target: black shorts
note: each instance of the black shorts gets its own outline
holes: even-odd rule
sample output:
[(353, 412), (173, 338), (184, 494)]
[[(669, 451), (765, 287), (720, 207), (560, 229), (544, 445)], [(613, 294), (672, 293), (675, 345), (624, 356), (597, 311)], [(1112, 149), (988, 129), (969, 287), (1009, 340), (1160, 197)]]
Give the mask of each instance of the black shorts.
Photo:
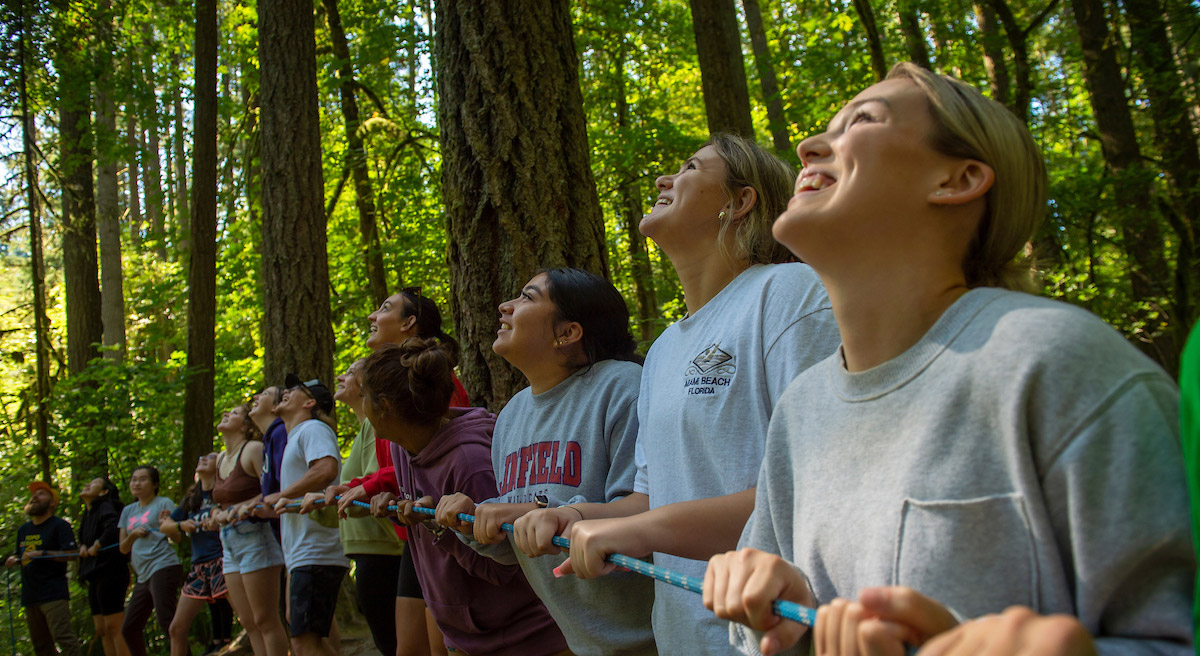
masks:
[(417, 577), (415, 565), (413, 558), (413, 550), (410, 542), (406, 547), (402, 557), (397, 585), (397, 598), (405, 598), (424, 599), (420, 583)]
[(323, 565), (295, 567), (290, 573), (290, 635), (294, 637), (308, 633), (314, 633), (322, 637), (328, 637), (335, 611), (341, 582), (348, 571), (346, 567)]
[(128, 564), (122, 560), (94, 570), (87, 580), (87, 593), (89, 606), (92, 615), (106, 616), (123, 612), (126, 594), (128, 590), (130, 579)]

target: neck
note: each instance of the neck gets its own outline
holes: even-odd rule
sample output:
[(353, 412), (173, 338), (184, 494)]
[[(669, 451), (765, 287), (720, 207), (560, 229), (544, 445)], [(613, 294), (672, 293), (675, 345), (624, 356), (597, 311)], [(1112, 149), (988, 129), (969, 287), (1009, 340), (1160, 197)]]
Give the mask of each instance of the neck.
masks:
[(289, 433), (297, 426), (307, 420), (312, 418), (311, 414), (306, 411), (302, 411), (300, 412), (292, 413), (286, 416), (280, 415), (281, 419), (283, 419), (285, 427)]
[(248, 440), (244, 432), (239, 432), (237, 433), (222, 433), (222, 441), (227, 451), (235, 450)]
[(360, 397), (358, 404), (345, 404), (352, 412), (358, 423), (364, 422), (365, 413), (362, 402)]
[(53, 516), (53, 511), (49, 510), (44, 513), (39, 515), (30, 515), (31, 520), (34, 525), (39, 525), (43, 523)]
[(272, 414), (268, 414), (264, 417), (253, 417), (251, 418), (261, 433), (265, 434), (268, 429), (276, 417)]
[(731, 263), (717, 248), (709, 248), (695, 255), (688, 254), (668, 255), (677, 273), (684, 291), (684, 297), (689, 316), (694, 314), (710, 301), (736, 277), (750, 265), (745, 262)]
[(849, 276), (845, 279), (822, 274), (841, 333), (846, 369), (851, 372), (864, 371), (897, 357), (918, 342), (950, 306), (968, 290), (961, 271), (950, 269), (940, 271), (908, 267), (865, 263), (873, 270), (858, 277)]
[(156, 493), (152, 492), (146, 495), (138, 496), (137, 499), (140, 505), (146, 505), (153, 501), (156, 497)]
[(384, 439), (392, 439), (408, 452), (413, 455), (417, 455), (429, 445), (438, 431), (449, 420), (442, 418), (430, 425), (417, 425), (397, 420), (392, 427), (392, 435)]
[(573, 374), (578, 368), (567, 367), (561, 360), (557, 351), (540, 360), (540, 364), (525, 365), (517, 367), (526, 377), (529, 381), (532, 393), (536, 395), (552, 389)]
[(202, 490), (211, 490), (215, 484), (215, 472), (205, 474), (200, 474), (199, 479)]

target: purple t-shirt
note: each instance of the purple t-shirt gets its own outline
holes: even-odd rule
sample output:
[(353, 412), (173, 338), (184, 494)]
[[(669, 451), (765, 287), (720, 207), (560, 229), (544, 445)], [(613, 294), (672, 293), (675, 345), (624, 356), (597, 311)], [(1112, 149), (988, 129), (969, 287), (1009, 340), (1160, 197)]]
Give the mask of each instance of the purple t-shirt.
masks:
[[(282, 466), (283, 455), (287, 444), (287, 430), (282, 419), (276, 418), (268, 428), (263, 437), (263, 465), (261, 475), (261, 488), (263, 497), (281, 491), (281, 486), (280, 474)], [(269, 520), (277, 542), (281, 542), (281, 530), (279, 518)]]

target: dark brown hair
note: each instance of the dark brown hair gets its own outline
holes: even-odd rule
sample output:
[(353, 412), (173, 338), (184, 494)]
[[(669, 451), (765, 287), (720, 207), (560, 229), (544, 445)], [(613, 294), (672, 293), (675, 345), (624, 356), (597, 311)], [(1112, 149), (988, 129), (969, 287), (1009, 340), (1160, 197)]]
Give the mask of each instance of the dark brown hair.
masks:
[(386, 400), (388, 411), (406, 421), (419, 425), (429, 425), (439, 420), (447, 412), (454, 389), (452, 369), (453, 361), (447, 346), (437, 340), (412, 337), (398, 345), (388, 344), (377, 350), (365, 360), (362, 369), (362, 390), (370, 404), (381, 408)]

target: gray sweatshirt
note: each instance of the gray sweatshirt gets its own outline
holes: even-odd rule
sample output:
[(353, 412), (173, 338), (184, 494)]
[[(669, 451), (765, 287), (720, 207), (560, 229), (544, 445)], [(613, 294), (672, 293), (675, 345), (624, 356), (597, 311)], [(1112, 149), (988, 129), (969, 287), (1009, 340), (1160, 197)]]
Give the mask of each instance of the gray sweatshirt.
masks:
[[(599, 503), (614, 501), (632, 492), (635, 472), (634, 453), (638, 426), (636, 408), (642, 368), (637, 363), (608, 360), (578, 371), (553, 388), (535, 396), (528, 387), (513, 397), (497, 417), (492, 446), (492, 460), (500, 496), (492, 501), (508, 503), (533, 503), (535, 495), (547, 495), (551, 506), (588, 502)], [(555, 579), (552, 570), (564, 561), (566, 555), (529, 558), (506, 542), (485, 546), (466, 538), (462, 541), (503, 563), (516, 561), (564, 634), (572, 652), (580, 656), (657, 654), (650, 619), (654, 588), (652, 580), (631, 572), (615, 572), (594, 582), (570, 576)]]
[[(967, 619), (1022, 604), (1038, 612), (1075, 614), (1095, 637), (1101, 653), (1191, 653), (1191, 601), (1194, 567), (1177, 418), (1178, 390), (1166, 373), (1093, 315), (1069, 305), (1016, 292), (985, 288), (971, 291), (951, 306), (919, 342), (896, 358), (864, 372), (847, 373), (839, 353), (797, 378), (784, 394), (771, 423), (755, 508), (740, 544), (781, 555), (806, 575), (819, 604), (837, 597), (854, 599), (865, 586), (904, 585), (930, 596)], [(730, 638), (743, 653), (758, 654), (758, 635), (736, 624)]]
[[(651, 347), (645, 364), (638, 410), (640, 429), (638, 442), (639, 468), (635, 491), (648, 494), (651, 508), (684, 501), (736, 493), (755, 486), (763, 457), (767, 426), (779, 396), (796, 375), (835, 352), (839, 336), (829, 300), (816, 274), (805, 264), (756, 265), (741, 273), (696, 313), (670, 326)], [(728, 654), (728, 625), (703, 607), (700, 595), (663, 583), (656, 583), (653, 625), (657, 642), (663, 652), (675, 654)], [(707, 562), (654, 553), (655, 564), (702, 579)]]

